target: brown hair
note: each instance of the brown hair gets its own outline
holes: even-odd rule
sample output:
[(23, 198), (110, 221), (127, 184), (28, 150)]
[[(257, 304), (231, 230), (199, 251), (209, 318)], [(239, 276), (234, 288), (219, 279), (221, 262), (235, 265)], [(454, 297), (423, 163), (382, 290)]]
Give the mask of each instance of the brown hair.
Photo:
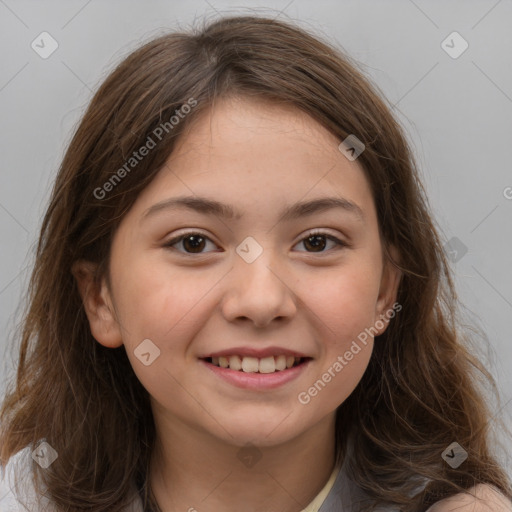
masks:
[[(58, 510), (120, 511), (127, 504), (130, 486), (134, 479), (154, 508), (147, 478), (155, 432), (148, 394), (134, 374), (123, 347), (109, 350), (93, 339), (71, 268), (74, 262), (82, 259), (98, 263), (98, 278), (108, 271), (109, 250), (114, 231), (141, 191), (153, 179), (171, 153), (178, 138), (202, 112), (209, 110), (216, 99), (230, 95), (256, 97), (291, 105), (307, 113), (341, 140), (354, 133), (367, 147), (358, 159), (371, 185), (385, 248), (397, 247), (403, 275), (396, 300), (404, 307), (377, 342), (368, 368), (354, 392), (337, 410), (336, 447), (339, 459), (349, 433), (355, 446), (350, 464), (355, 479), (376, 504), (393, 504), (401, 510), (422, 512), (438, 500), (479, 483), (490, 483), (511, 497), (510, 483), (490, 449), (491, 416), (481, 388), (483, 381), (495, 385), (489, 373), (465, 346), (468, 338), (458, 326), (457, 300), (449, 270), (404, 133), (377, 90), (349, 57), (304, 30), (287, 23), (261, 17), (245, 16), (218, 19), (191, 33), (170, 33), (148, 42), (124, 59), (102, 84), (89, 105), (63, 159), (42, 224), (22, 332), (17, 378), (4, 401), (0, 416), (1, 464), (20, 450), (45, 438), (60, 456), (44, 473), (33, 463), (33, 479), (42, 478)], [(198, 104), (102, 199), (96, 193), (163, 122), (167, 121), (193, 97)], [(468, 452), (468, 459), (454, 470), (441, 457), (442, 451), (455, 440)]]

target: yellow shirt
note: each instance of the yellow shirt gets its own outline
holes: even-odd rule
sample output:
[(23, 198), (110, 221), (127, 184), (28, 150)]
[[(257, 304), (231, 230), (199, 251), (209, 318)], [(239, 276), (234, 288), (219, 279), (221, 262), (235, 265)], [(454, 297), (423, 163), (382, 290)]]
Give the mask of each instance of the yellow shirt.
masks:
[(307, 507), (300, 512), (318, 512), (319, 510), (332, 488), (340, 470), (339, 466), (336, 465), (327, 482), (320, 492)]

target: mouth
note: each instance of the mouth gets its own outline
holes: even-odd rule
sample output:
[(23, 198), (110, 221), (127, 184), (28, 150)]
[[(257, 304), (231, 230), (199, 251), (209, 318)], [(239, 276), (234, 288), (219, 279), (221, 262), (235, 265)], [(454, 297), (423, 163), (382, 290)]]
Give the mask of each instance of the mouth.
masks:
[(307, 357), (301, 357), (281, 354), (281, 355), (270, 356), (259, 358), (255, 357), (234, 355), (226, 356), (200, 358), (204, 361), (214, 366), (242, 373), (252, 373), (269, 374), (281, 372), (303, 365), (313, 358)]

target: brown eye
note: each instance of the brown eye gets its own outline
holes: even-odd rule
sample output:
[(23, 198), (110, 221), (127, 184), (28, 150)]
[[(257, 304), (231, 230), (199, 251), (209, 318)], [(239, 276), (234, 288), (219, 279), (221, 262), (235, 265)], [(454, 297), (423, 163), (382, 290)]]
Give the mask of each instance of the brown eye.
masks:
[(307, 249), (312, 248), (312, 250), (316, 252), (321, 251), (325, 248), (326, 244), (325, 236), (321, 235), (314, 235), (309, 237), (304, 240), (304, 245)]
[(184, 237), (182, 241), (183, 242), (183, 246), (187, 251), (195, 253), (197, 252), (201, 252), (205, 245), (205, 238), (201, 236), (197, 235), (189, 235)]
[(298, 242), (306, 248), (306, 252), (317, 252), (315, 253), (327, 252), (329, 248), (325, 252), (325, 249), (329, 241), (333, 242), (337, 248), (341, 248), (347, 245), (337, 238), (333, 236), (326, 233), (317, 232), (319, 233), (311, 233), (300, 242)]
[[(200, 233), (187, 233), (171, 240), (164, 246), (174, 248), (180, 252), (191, 254), (201, 254), (205, 248), (208, 242), (213, 243), (210, 239)], [(176, 248), (173, 246), (179, 246)]]

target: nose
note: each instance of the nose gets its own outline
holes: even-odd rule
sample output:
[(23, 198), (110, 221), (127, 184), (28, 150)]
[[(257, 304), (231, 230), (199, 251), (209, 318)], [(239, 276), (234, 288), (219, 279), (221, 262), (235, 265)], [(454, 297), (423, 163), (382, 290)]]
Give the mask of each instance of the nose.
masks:
[(283, 322), (292, 318), (297, 311), (295, 295), (284, 271), (269, 257), (265, 257), (271, 252), (266, 250), (261, 256), (251, 263), (248, 263), (238, 256), (233, 269), (230, 273), (225, 283), (226, 289), (222, 303), (222, 311), (225, 318), (230, 322), (243, 321), (249, 321), (259, 328), (268, 326), (274, 319)]

